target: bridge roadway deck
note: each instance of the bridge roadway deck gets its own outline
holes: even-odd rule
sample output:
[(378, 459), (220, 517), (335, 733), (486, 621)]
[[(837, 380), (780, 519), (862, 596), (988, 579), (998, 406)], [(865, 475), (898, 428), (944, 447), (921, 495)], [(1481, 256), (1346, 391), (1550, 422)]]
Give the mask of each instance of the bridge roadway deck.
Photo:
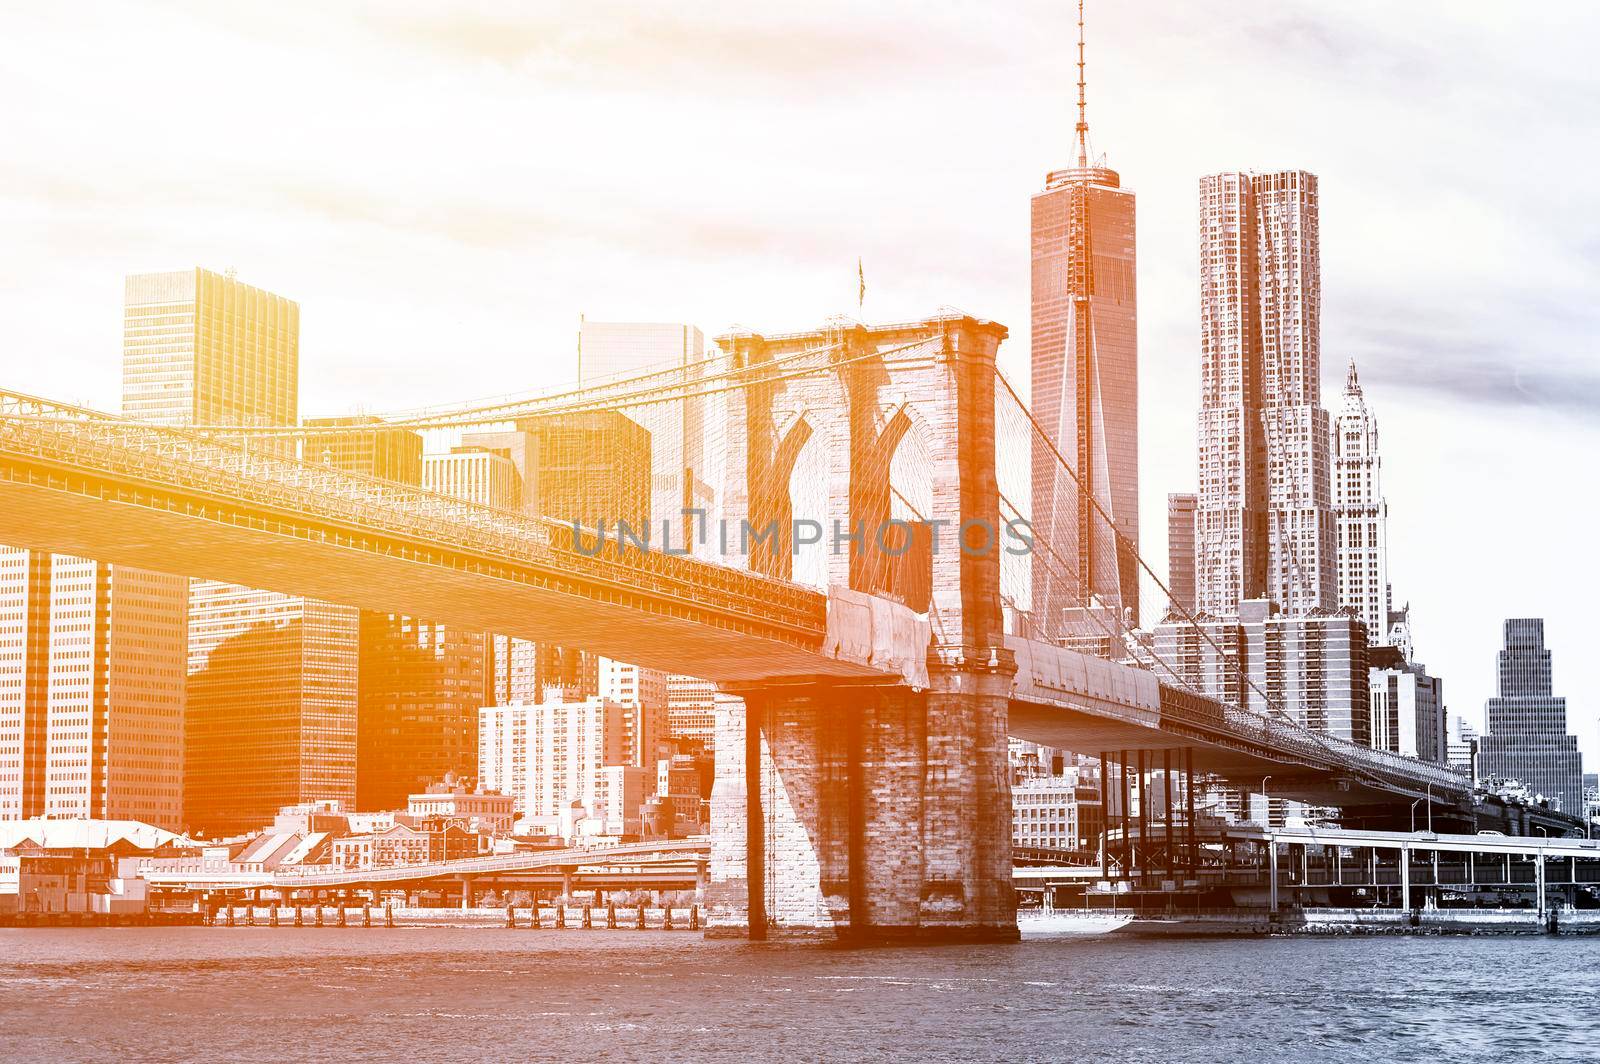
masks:
[(1016, 683), (1009, 709), (1009, 733), (1015, 737), (1088, 755), (1145, 752), (1147, 769), (1162, 768), (1162, 751), (1173, 752), (1173, 769), (1182, 768), (1177, 752), (1192, 749), (1193, 770), (1258, 790), (1262, 777), (1271, 776), (1272, 795), (1327, 806), (1392, 805), (1398, 796), (1427, 799), (1439, 805), (1458, 805), (1470, 797), (1470, 781), (1446, 768), (1314, 733), (1290, 723), (1226, 705), (1161, 682), (1154, 673), (1060, 647), (1013, 636), (1006, 642), (1018, 661)]
[[(908, 661), (917, 677), (925, 667), (926, 634), (916, 652), (882, 650), (916, 631), (889, 603), (845, 602), (854, 609), (830, 609), (830, 596), (817, 590), (712, 562), (655, 551), (619, 553), (612, 542), (597, 558), (571, 548), (571, 526), (477, 506), (398, 485), (276, 458), (119, 423), (0, 420), (0, 542), (158, 571), (209, 578), (585, 649), (652, 668), (729, 683), (817, 679), (898, 682)], [(848, 653), (861, 647), (878, 648), (878, 660), (851, 660)], [(879, 624), (883, 630), (840, 632), (839, 624)]]

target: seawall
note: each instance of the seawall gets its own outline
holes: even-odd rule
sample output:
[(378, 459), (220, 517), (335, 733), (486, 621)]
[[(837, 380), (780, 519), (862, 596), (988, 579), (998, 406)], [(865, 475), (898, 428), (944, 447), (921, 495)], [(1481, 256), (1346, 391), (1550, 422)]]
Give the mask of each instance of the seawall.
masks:
[(1600, 910), (1548, 910), (1542, 917), (1533, 909), (1439, 909), (1408, 912), (1399, 910), (1326, 908), (1289, 911), (1272, 916), (1260, 911), (1243, 911), (1237, 914), (1200, 914), (1139, 917), (1113, 933), (1143, 937), (1174, 936), (1267, 935), (1361, 935), (1386, 934), (1435, 935), (1600, 935)]

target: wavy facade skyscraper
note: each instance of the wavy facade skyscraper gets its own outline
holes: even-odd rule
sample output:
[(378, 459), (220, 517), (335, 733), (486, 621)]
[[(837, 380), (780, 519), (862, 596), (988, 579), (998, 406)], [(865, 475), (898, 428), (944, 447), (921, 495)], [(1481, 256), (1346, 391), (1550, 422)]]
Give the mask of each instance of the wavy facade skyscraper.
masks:
[(1291, 616), (1336, 606), (1336, 533), (1330, 490), (1330, 422), (1320, 396), (1320, 266), (1317, 176), (1300, 169), (1259, 174), (1230, 171), (1200, 180), (1201, 377), (1202, 397), (1198, 428), (1199, 482), (1196, 521), (1196, 597), (1198, 609), (1213, 616), (1234, 616), (1245, 599), (1267, 598)]

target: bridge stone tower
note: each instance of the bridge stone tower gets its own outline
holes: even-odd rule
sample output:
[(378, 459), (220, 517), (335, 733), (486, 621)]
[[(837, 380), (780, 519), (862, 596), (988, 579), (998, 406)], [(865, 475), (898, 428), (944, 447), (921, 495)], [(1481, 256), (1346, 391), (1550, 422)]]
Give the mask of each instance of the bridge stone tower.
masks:
[[(1007, 331), (991, 322), (953, 315), (889, 327), (844, 326), (776, 337), (740, 333), (719, 339), (749, 386), (729, 392), (723, 522), (735, 539), (744, 526), (777, 533), (726, 561), (793, 580), (796, 556), (821, 524), (831, 614), (852, 604), (915, 626), (927, 657), (877, 683), (828, 680), (728, 689), (718, 698), (709, 928), (723, 934), (812, 933), (850, 938), (1005, 940), (1017, 937), (1011, 877), (1007, 710), (1015, 664), (1003, 643), (999, 561), (1008, 544), (995, 474), (995, 354)], [(787, 356), (826, 348), (833, 372), (787, 377), (777, 368)], [(814, 478), (818, 469), (826, 483), (805, 485), (827, 512), (812, 514), (795, 505), (801, 475)], [(847, 619), (830, 617), (830, 629), (850, 639)]]

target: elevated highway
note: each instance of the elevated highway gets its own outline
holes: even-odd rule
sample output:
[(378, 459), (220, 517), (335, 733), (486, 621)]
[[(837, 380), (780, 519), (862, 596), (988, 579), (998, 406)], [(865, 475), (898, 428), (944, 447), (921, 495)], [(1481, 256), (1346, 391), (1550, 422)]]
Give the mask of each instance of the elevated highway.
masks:
[(585, 881), (602, 879), (615, 886), (630, 882), (655, 885), (664, 882), (694, 884), (703, 873), (710, 845), (704, 837), (595, 847), (527, 851), (463, 859), (359, 869), (328, 866), (273, 868), (225, 861), (182, 858), (152, 858), (140, 863), (139, 874), (153, 888), (205, 891), (271, 889), (284, 892), (329, 890), (423, 884), (439, 880), (542, 880), (558, 884), (566, 877)]

